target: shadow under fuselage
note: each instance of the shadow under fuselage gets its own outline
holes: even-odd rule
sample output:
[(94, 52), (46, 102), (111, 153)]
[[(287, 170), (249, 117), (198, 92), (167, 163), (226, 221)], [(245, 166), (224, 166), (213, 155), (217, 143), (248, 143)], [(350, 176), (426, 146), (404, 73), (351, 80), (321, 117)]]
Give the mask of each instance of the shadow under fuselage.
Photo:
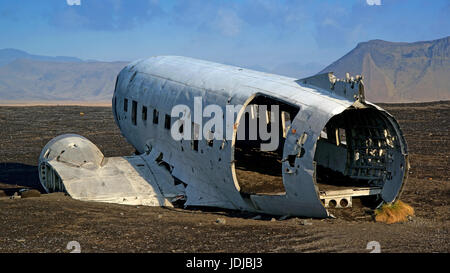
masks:
[(11, 195), (23, 188), (29, 188), (38, 190), (42, 193), (46, 192), (40, 183), (38, 173), (37, 166), (29, 165), (20, 163), (2, 162), (0, 165), (0, 190), (3, 190), (7, 195)]

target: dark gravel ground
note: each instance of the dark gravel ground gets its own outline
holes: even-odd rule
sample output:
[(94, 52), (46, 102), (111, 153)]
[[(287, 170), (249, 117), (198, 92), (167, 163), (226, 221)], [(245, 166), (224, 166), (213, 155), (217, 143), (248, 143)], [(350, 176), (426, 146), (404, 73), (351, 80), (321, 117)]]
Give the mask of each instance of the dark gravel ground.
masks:
[[(368, 241), (379, 241), (382, 252), (450, 252), (449, 219), (450, 186), (449, 181), (449, 154), (450, 101), (433, 103), (382, 105), (399, 120), (409, 145), (411, 166), (410, 174), (401, 199), (415, 208), (417, 214), (408, 222), (389, 225), (374, 222), (369, 211), (358, 209), (336, 211), (338, 219), (294, 219), (278, 220), (263, 215), (260, 220), (253, 220), (254, 215), (232, 211), (216, 210), (189, 210), (120, 205), (77, 201), (61, 194), (43, 194), (39, 197), (16, 199), (0, 198), (0, 252), (68, 252), (66, 246), (71, 241), (79, 241), (82, 252), (370, 252), (366, 248)], [(134, 150), (121, 135), (114, 122), (110, 108), (77, 106), (11, 107), (1, 106), (0, 111), (0, 187), (8, 196), (23, 187), (40, 188), (37, 176), (37, 159), (42, 148), (51, 138), (64, 133), (77, 133), (85, 136), (97, 145), (106, 156), (130, 155)]]

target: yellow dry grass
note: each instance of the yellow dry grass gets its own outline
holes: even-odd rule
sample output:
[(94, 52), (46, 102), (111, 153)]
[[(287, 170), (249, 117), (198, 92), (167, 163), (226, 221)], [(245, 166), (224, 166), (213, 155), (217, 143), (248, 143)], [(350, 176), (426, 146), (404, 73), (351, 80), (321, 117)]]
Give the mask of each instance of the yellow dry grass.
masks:
[(389, 224), (400, 222), (404, 222), (408, 220), (407, 217), (414, 215), (414, 209), (407, 204), (401, 201), (397, 201), (392, 204), (385, 204), (379, 209), (375, 210), (375, 218), (376, 222), (383, 222)]

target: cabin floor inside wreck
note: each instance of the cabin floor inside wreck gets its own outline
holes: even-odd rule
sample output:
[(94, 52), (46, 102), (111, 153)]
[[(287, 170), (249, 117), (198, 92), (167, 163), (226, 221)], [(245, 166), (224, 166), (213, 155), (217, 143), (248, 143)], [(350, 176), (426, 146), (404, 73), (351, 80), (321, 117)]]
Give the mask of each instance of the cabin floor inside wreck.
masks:
[[(272, 195), (281, 195), (285, 193), (281, 171), (281, 156), (278, 151), (270, 152), (261, 152), (258, 148), (246, 149), (246, 153), (241, 148), (236, 148), (236, 174), (238, 179), (241, 192), (245, 194)], [(347, 190), (360, 190), (369, 188), (366, 180), (358, 180), (352, 179), (342, 174), (318, 165), (318, 174), (320, 174), (317, 178), (316, 184), (319, 188), (319, 193), (322, 194), (335, 191), (344, 192)], [(374, 207), (377, 203), (376, 200), (378, 199), (376, 195), (358, 196), (351, 198), (352, 205), (346, 209), (356, 208), (355, 209)], [(334, 210), (330, 211), (334, 214)], [(375, 189), (378, 187), (371, 187)]]
[(281, 156), (279, 151), (267, 152), (261, 152), (258, 148), (244, 149), (241, 147), (235, 147), (236, 175), (238, 179), (241, 192), (248, 194), (264, 194), (271, 195), (284, 194), (285, 192), (281, 170)]

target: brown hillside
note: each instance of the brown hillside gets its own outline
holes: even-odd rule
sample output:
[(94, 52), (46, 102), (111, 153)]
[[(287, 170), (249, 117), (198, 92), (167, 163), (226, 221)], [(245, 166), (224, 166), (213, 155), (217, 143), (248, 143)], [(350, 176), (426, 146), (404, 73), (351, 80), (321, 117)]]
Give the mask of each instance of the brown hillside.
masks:
[(450, 36), (438, 40), (409, 43), (397, 43), (378, 40), (374, 40), (358, 44), (356, 48), (320, 72), (321, 73), (332, 71), (339, 77), (344, 77), (347, 71), (352, 75), (361, 74), (365, 77), (366, 93), (369, 100), (376, 102), (416, 102), (446, 100), (450, 100)]

